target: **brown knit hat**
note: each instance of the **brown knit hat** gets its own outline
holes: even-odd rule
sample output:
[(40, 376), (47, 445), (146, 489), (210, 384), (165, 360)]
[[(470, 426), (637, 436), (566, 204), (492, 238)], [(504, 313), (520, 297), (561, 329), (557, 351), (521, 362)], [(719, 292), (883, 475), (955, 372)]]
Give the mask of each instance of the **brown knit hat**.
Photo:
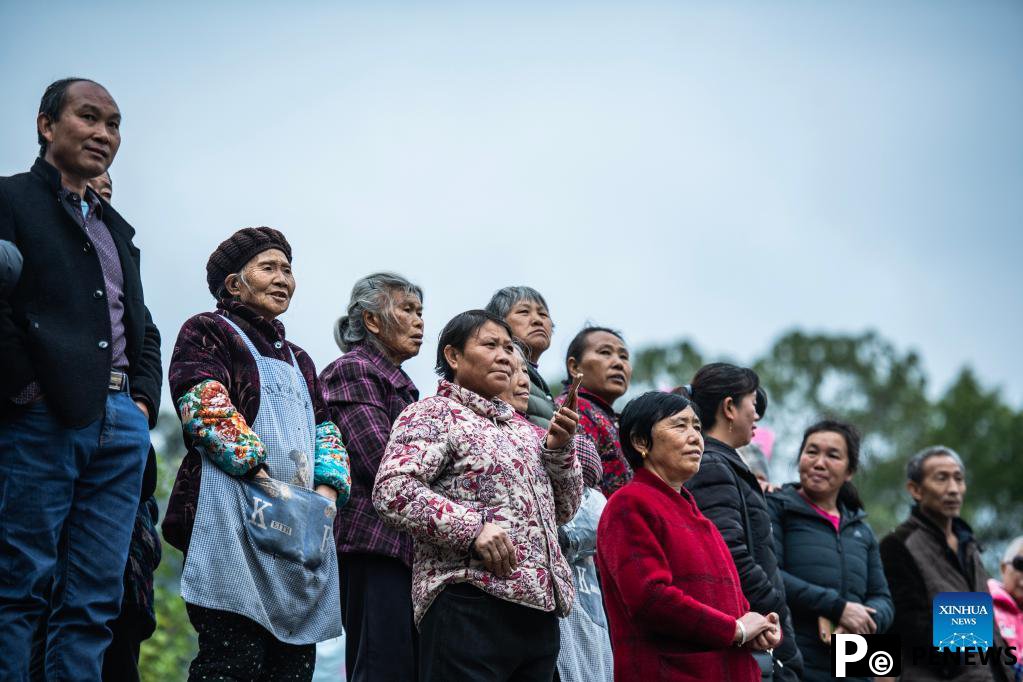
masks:
[(281, 232), (272, 228), (263, 226), (244, 228), (239, 230), (219, 245), (210, 256), (206, 266), (208, 287), (214, 297), (219, 300), (228, 296), (223, 284), (227, 276), (237, 272), (257, 254), (270, 249), (279, 249), (284, 252), (290, 263), (292, 259), (291, 246)]

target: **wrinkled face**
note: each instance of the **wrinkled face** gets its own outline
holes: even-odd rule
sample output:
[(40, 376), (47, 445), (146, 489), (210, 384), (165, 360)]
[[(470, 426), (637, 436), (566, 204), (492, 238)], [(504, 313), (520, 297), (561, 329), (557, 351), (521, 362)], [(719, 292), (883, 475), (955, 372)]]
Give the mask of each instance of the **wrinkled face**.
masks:
[(505, 329), (493, 322), (488, 321), (467, 340), (463, 350), (459, 350), (449, 345), (444, 350), (445, 357), (454, 374), (454, 383), (489, 399), (497, 397), (508, 389), (512, 381), (513, 367), (515, 352), (511, 338)]
[(521, 414), (525, 414), (527, 410), (530, 392), (530, 382), (525, 360), (517, 352), (512, 360), (512, 379), (508, 387), (499, 397), (510, 405)]
[(925, 460), (923, 466), (923, 481), (919, 484), (909, 480), (907, 487), (911, 495), (919, 504), (921, 509), (933, 517), (943, 517), (947, 519), (957, 518), (960, 514), (966, 487), (964, 473), (953, 457), (946, 455), (934, 455)]
[(569, 358), (569, 368), (573, 373), (581, 371), (584, 375), (581, 386), (611, 404), (628, 390), (632, 372), (629, 352), (623, 341), (613, 334), (600, 331), (589, 334), (586, 339), (586, 347), (579, 359)]
[(850, 480), (848, 451), (845, 439), (840, 433), (829, 431), (822, 431), (809, 435), (798, 460), (798, 470), (802, 487), (807, 494), (816, 499), (825, 499), (836, 495), (844, 482)]
[(1005, 588), (1019, 606), (1023, 607), (1023, 554), (1018, 554), (1013, 561), (1002, 563), (1001, 567), (1002, 581)]
[(109, 203), (112, 199), (112, 183), (108, 172), (104, 172), (104, 173), (88, 182), (88, 185), (99, 195)]
[(701, 422), (691, 407), (686, 407), (684, 410), (657, 422), (652, 429), (652, 440), (643, 465), (671, 486), (678, 487), (699, 471), (704, 445)]
[(256, 255), (243, 267), (241, 273), (232, 274), (225, 278), (225, 285), (229, 293), (241, 302), (261, 315), (264, 319), (271, 321), (287, 311), (296, 286), (290, 263), (282, 250), (270, 249)]
[(756, 409), (756, 390), (742, 396), (738, 402), (732, 402), (734, 413), (734, 417), (731, 423), (732, 428), (730, 433), (733, 447), (741, 447), (749, 444), (755, 435), (756, 423), (761, 418)]
[(390, 312), (390, 319), (383, 325), (380, 320), (373, 322), (366, 320), (367, 326), (378, 338), (392, 358), (397, 360), (398, 364), (418, 355), (424, 336), (423, 307), (419, 297), (414, 294), (402, 292), (395, 297)]
[(120, 145), (120, 131), (121, 115), (115, 102), (103, 87), (91, 82), (80, 81), (71, 84), (67, 90), (64, 106), (57, 121), (43, 115), (38, 116), (37, 124), (40, 132), (48, 144), (45, 159), (60, 171), (63, 176), (87, 180), (98, 176), (105, 172), (112, 162)]
[(516, 303), (505, 318), (512, 330), (514, 337), (518, 339), (530, 349), (531, 359), (534, 363), (538, 362), (540, 355), (548, 349), (551, 342), (553, 323), (545, 306), (538, 302), (523, 299)]

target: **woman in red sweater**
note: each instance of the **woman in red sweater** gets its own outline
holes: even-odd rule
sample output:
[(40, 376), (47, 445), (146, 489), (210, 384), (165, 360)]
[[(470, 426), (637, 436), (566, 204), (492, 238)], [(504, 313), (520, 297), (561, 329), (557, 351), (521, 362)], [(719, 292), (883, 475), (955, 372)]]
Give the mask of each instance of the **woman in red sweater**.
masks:
[(703, 516), (682, 484), (698, 471), (703, 449), (701, 427), (695, 404), (679, 395), (651, 391), (629, 402), (621, 418), (621, 439), (623, 451), (636, 473), (634, 479), (610, 498), (598, 528), (598, 563), (611, 632), (616, 680), (671, 680), (757, 682), (761, 673), (749, 651), (772, 648), (781, 640), (777, 615), (749, 612), (730, 553), (715, 525)]

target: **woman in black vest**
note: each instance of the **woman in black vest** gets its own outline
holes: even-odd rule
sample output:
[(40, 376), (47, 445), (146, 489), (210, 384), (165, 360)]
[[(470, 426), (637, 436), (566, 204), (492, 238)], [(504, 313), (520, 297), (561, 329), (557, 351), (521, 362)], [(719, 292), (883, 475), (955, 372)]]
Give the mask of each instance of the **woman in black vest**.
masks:
[(803, 435), (798, 462), (799, 483), (790, 483), (768, 496), (772, 519), (775, 550), (784, 581), (787, 601), (792, 614), (797, 644), (804, 658), (804, 681), (831, 680), (830, 640), (832, 633), (872, 634), (886, 631), (892, 623), (894, 610), (881, 562), (878, 541), (865, 519), (866, 513), (851, 480), (859, 462), (860, 436), (852, 425), (825, 419), (809, 427)]

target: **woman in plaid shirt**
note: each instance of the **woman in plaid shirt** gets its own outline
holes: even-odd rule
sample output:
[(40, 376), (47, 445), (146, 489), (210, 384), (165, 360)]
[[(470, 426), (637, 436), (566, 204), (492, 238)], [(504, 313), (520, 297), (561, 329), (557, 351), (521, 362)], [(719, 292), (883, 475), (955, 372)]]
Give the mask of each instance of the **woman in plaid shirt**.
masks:
[(423, 339), (422, 290), (401, 276), (376, 272), (355, 282), (346, 313), (336, 324), (335, 340), (344, 354), (321, 373), (319, 381), (329, 413), (346, 440), (351, 461), (352, 489), (348, 506), (336, 517), (335, 530), (339, 562), (342, 619), (346, 634), (346, 666), (349, 680), (415, 680), (417, 637), (413, 622), (411, 594), (412, 538), (406, 533), (384, 524), (372, 505), (371, 494), (376, 474), (395, 419), (405, 407), (419, 399), (419, 392), (400, 364), (418, 354)]

